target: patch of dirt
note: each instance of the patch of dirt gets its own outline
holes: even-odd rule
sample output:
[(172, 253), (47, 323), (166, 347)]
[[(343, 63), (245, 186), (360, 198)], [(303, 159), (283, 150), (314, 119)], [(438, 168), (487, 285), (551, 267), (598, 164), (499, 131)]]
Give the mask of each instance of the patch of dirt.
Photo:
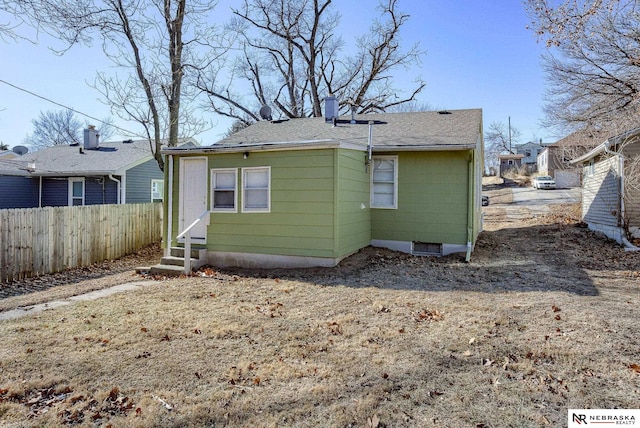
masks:
[(86, 267), (62, 271), (57, 273), (38, 276), (8, 283), (0, 283), (0, 312), (26, 306), (62, 299), (140, 279), (135, 272), (136, 267), (157, 264), (162, 256), (162, 250), (159, 243), (155, 243), (134, 253), (115, 260), (109, 260)]

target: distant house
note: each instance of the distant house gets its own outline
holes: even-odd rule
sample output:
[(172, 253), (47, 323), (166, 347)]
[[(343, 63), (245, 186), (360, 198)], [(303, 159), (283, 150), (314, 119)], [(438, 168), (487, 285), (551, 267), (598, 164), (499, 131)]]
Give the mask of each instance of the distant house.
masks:
[(515, 145), (515, 154), (521, 154), (524, 156), (521, 160), (521, 165), (525, 166), (527, 172), (532, 173), (537, 171), (537, 158), (539, 153), (544, 150), (544, 146), (538, 143), (532, 142), (528, 142), (524, 144)]
[(349, 255), (369, 245), (388, 248), (413, 254), (441, 255), (460, 252), (470, 255), (481, 228), (481, 180), (483, 153), (482, 113), (481, 109), (363, 115), (351, 118), (339, 118), (328, 97), (326, 117), (258, 122), (209, 147), (165, 148), (168, 193), (165, 232), (167, 246), (176, 246), (181, 241), (175, 238), (197, 219), (204, 218), (192, 231), (193, 239), (206, 254), (208, 263), (218, 266), (271, 267), (312, 266), (333, 266)]
[(522, 154), (499, 154), (500, 170), (500, 176), (502, 176), (509, 171), (514, 170), (518, 170), (522, 165), (522, 160), (525, 156)]
[(582, 165), (583, 177), (582, 208), (582, 217), (584, 222), (588, 224), (590, 229), (599, 231), (622, 244), (629, 235), (640, 238), (640, 127), (609, 139), (583, 155), (571, 160), (571, 164)]
[(0, 150), (0, 159), (6, 160), (13, 159), (19, 156), (18, 154), (10, 150)]
[(98, 142), (96, 137), (90, 142), (86, 137), (84, 145), (58, 145), (23, 155), (17, 159), (7, 160), (0, 160), (0, 208), (26, 208), (50, 206), (66, 206), (104, 204), (139, 203), (161, 201), (163, 197), (164, 176), (152, 155), (148, 140), (131, 140), (116, 142)]
[(574, 164), (570, 164), (570, 160), (580, 157), (598, 144), (595, 135), (582, 132), (576, 132), (556, 142), (545, 147), (543, 151), (537, 157), (537, 169), (540, 175), (548, 175), (554, 178), (558, 188), (580, 187), (581, 183), (581, 169)]
[(27, 153), (28, 152), (28, 148), (24, 146), (16, 146), (11, 150), (0, 150), (0, 160), (7, 160), (19, 158), (22, 155)]

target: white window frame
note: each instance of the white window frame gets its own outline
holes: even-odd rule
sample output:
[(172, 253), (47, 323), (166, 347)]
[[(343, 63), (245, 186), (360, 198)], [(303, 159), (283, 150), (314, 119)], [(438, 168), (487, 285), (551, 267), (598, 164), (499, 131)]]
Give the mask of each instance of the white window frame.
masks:
[[(370, 178), (370, 207), (377, 209), (398, 209), (398, 156), (372, 156), (372, 164)], [(394, 165), (393, 190), (393, 201), (392, 205), (382, 205), (374, 203), (374, 196), (375, 184), (374, 180), (375, 164), (375, 160), (380, 160), (393, 161)], [(385, 183), (389, 183), (388, 181)]]
[[(271, 167), (266, 166), (264, 167), (249, 167), (241, 169), (242, 173), (242, 182), (241, 186), (242, 194), (242, 213), (269, 213), (271, 205)], [(258, 171), (266, 171), (267, 175), (267, 187), (260, 189), (255, 188), (249, 190), (263, 190), (267, 192), (267, 206), (255, 208), (246, 206), (247, 202), (247, 190), (246, 186), (247, 182), (246, 175), (251, 172), (255, 172)]]
[[(210, 170), (210, 180), (211, 184), (210, 197), (210, 210), (213, 212), (237, 212), (238, 200), (238, 173), (237, 168), (216, 168)], [(216, 190), (225, 191), (233, 190), (233, 207), (215, 207), (215, 194)], [(227, 189), (217, 188), (217, 174), (228, 174), (233, 173), (233, 189)]]
[[(152, 179), (151, 182), (151, 190), (150, 201), (153, 202), (158, 199), (161, 203), (164, 199), (164, 180), (160, 179)], [(158, 193), (157, 188), (159, 183), (161, 188), (159, 192)], [(159, 198), (154, 198), (154, 194), (159, 194)], [(153, 188), (156, 187), (156, 189)]]
[[(73, 177), (68, 179), (68, 206), (85, 206), (85, 177)], [(82, 183), (82, 197), (73, 197), (73, 185), (77, 182)], [(72, 201), (79, 199), (82, 201), (79, 205), (74, 205)]]

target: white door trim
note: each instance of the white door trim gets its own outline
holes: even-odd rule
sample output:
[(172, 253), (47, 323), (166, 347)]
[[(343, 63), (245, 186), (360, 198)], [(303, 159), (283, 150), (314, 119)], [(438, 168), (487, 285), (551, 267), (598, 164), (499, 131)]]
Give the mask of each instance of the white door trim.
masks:
[[(180, 233), (201, 215), (208, 207), (207, 189), (208, 167), (207, 157), (184, 157), (180, 158), (179, 189), (179, 198), (178, 229), (177, 233)], [(209, 222), (205, 219), (198, 224), (192, 231), (191, 235), (192, 237), (191, 242), (199, 244), (206, 244), (207, 226)]]

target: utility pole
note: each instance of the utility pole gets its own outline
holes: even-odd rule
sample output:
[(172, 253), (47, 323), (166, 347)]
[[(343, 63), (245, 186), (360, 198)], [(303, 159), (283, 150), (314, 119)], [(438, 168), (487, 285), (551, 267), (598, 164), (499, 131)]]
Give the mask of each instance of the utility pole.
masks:
[(510, 115), (508, 118), (508, 129), (509, 147), (509, 153), (512, 154), (513, 154), (512, 148), (511, 133), (511, 128)]

